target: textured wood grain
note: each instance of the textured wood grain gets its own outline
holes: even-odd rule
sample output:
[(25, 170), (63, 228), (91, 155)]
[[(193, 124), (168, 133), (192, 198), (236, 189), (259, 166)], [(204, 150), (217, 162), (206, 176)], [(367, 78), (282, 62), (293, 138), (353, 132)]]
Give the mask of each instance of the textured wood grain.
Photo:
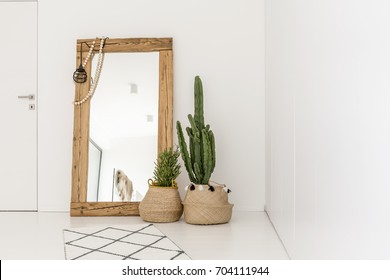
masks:
[[(88, 161), (88, 150), (89, 128), (89, 118), (90, 102), (89, 100), (81, 106), (74, 106), (74, 126), (73, 149), (72, 181), (72, 194), (71, 201), (74, 202), (85, 201), (87, 196), (87, 187)], [(76, 84), (76, 89), (75, 100), (80, 100), (88, 94), (90, 82), (90, 75), (88, 75), (86, 83)], [(89, 60), (85, 68), (88, 74), (91, 70), (91, 63)], [(76, 64), (78, 68), (80, 61), (80, 53), (77, 54)], [(87, 53), (83, 53), (83, 57), (85, 57)]]
[[(172, 50), (172, 38), (127, 38), (125, 39), (107, 39), (104, 48), (104, 53), (117, 52), (155, 52), (165, 50)], [(91, 46), (93, 41), (96, 41), (94, 49), (96, 53), (99, 49), (100, 39), (78, 39), (77, 42), (77, 50), (79, 53), (81, 43), (84, 42)], [(88, 47), (85, 45), (83, 45), (83, 51), (85, 51)]]
[(158, 134), (158, 151), (159, 153), (168, 148), (172, 147), (173, 143), (173, 51), (160, 51), (160, 58), (159, 73), (160, 71), (159, 80), (159, 111)]
[(70, 211), (71, 216), (139, 216), (139, 202), (72, 202), (71, 205), (71, 213)]

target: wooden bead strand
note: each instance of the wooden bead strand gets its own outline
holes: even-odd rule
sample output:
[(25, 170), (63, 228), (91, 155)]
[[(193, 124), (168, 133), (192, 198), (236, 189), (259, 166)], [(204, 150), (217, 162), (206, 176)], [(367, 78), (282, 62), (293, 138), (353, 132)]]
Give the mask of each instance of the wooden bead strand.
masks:
[[(95, 76), (89, 90), (88, 94), (82, 99), (78, 101), (74, 101), (74, 105), (79, 105), (79, 106), (84, 103), (90, 98), (94, 95), (100, 76), (103, 64), (104, 59), (104, 55), (103, 50), (105, 42), (107, 38), (106, 37), (102, 37), (100, 41), (100, 45), (99, 49), (97, 67), (96, 66)], [(88, 61), (92, 54), (95, 45), (95, 41), (93, 41), (93, 43), (91, 47), (83, 64), (83, 67), (85, 67)]]

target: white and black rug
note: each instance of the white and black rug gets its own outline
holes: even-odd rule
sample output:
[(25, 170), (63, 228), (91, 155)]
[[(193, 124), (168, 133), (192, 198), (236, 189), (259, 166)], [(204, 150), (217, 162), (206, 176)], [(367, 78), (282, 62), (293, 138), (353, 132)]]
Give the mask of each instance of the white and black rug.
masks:
[(65, 259), (70, 260), (124, 260), (128, 259), (135, 260), (189, 260), (190, 258), (187, 254), (170, 240), (166, 235), (161, 232), (152, 224), (144, 225), (137, 225), (129, 226), (90, 228), (64, 229), (64, 241)]

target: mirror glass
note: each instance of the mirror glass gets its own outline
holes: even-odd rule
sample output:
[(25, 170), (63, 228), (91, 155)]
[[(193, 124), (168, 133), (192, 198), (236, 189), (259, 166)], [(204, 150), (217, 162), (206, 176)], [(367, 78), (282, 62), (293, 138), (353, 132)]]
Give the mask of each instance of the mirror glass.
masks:
[[(87, 193), (87, 202), (141, 201), (148, 188), (147, 180), (153, 176), (154, 163), (157, 157), (158, 133), (158, 107), (159, 85), (159, 52), (149, 52), (137, 53), (109, 53), (105, 54), (103, 66), (95, 93), (91, 100), (90, 115), (88, 176)], [(95, 73), (98, 57), (97, 54), (92, 61), (92, 77)]]

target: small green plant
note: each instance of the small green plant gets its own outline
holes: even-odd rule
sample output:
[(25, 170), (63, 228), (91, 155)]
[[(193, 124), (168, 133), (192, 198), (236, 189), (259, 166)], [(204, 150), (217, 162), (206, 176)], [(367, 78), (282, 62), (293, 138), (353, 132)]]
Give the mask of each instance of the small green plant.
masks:
[(173, 186), (175, 179), (179, 176), (180, 172), (181, 165), (177, 162), (180, 155), (180, 151), (177, 148), (175, 149), (170, 148), (160, 153), (158, 158), (155, 163), (154, 174), (153, 178), (154, 180), (153, 184), (159, 186), (165, 186), (163, 187)]
[(194, 98), (195, 104), (194, 117), (189, 113), (188, 118), (191, 127), (186, 127), (186, 131), (189, 137), (189, 147), (190, 153), (188, 153), (186, 141), (185, 141), (181, 124), (178, 120), (176, 125), (181, 155), (190, 179), (192, 183), (207, 185), (213, 171), (214, 171), (216, 159), (215, 148), (215, 141), (213, 132), (210, 129), (210, 125), (205, 126), (203, 104), (203, 89), (201, 80), (199, 76), (196, 76), (194, 86)]

